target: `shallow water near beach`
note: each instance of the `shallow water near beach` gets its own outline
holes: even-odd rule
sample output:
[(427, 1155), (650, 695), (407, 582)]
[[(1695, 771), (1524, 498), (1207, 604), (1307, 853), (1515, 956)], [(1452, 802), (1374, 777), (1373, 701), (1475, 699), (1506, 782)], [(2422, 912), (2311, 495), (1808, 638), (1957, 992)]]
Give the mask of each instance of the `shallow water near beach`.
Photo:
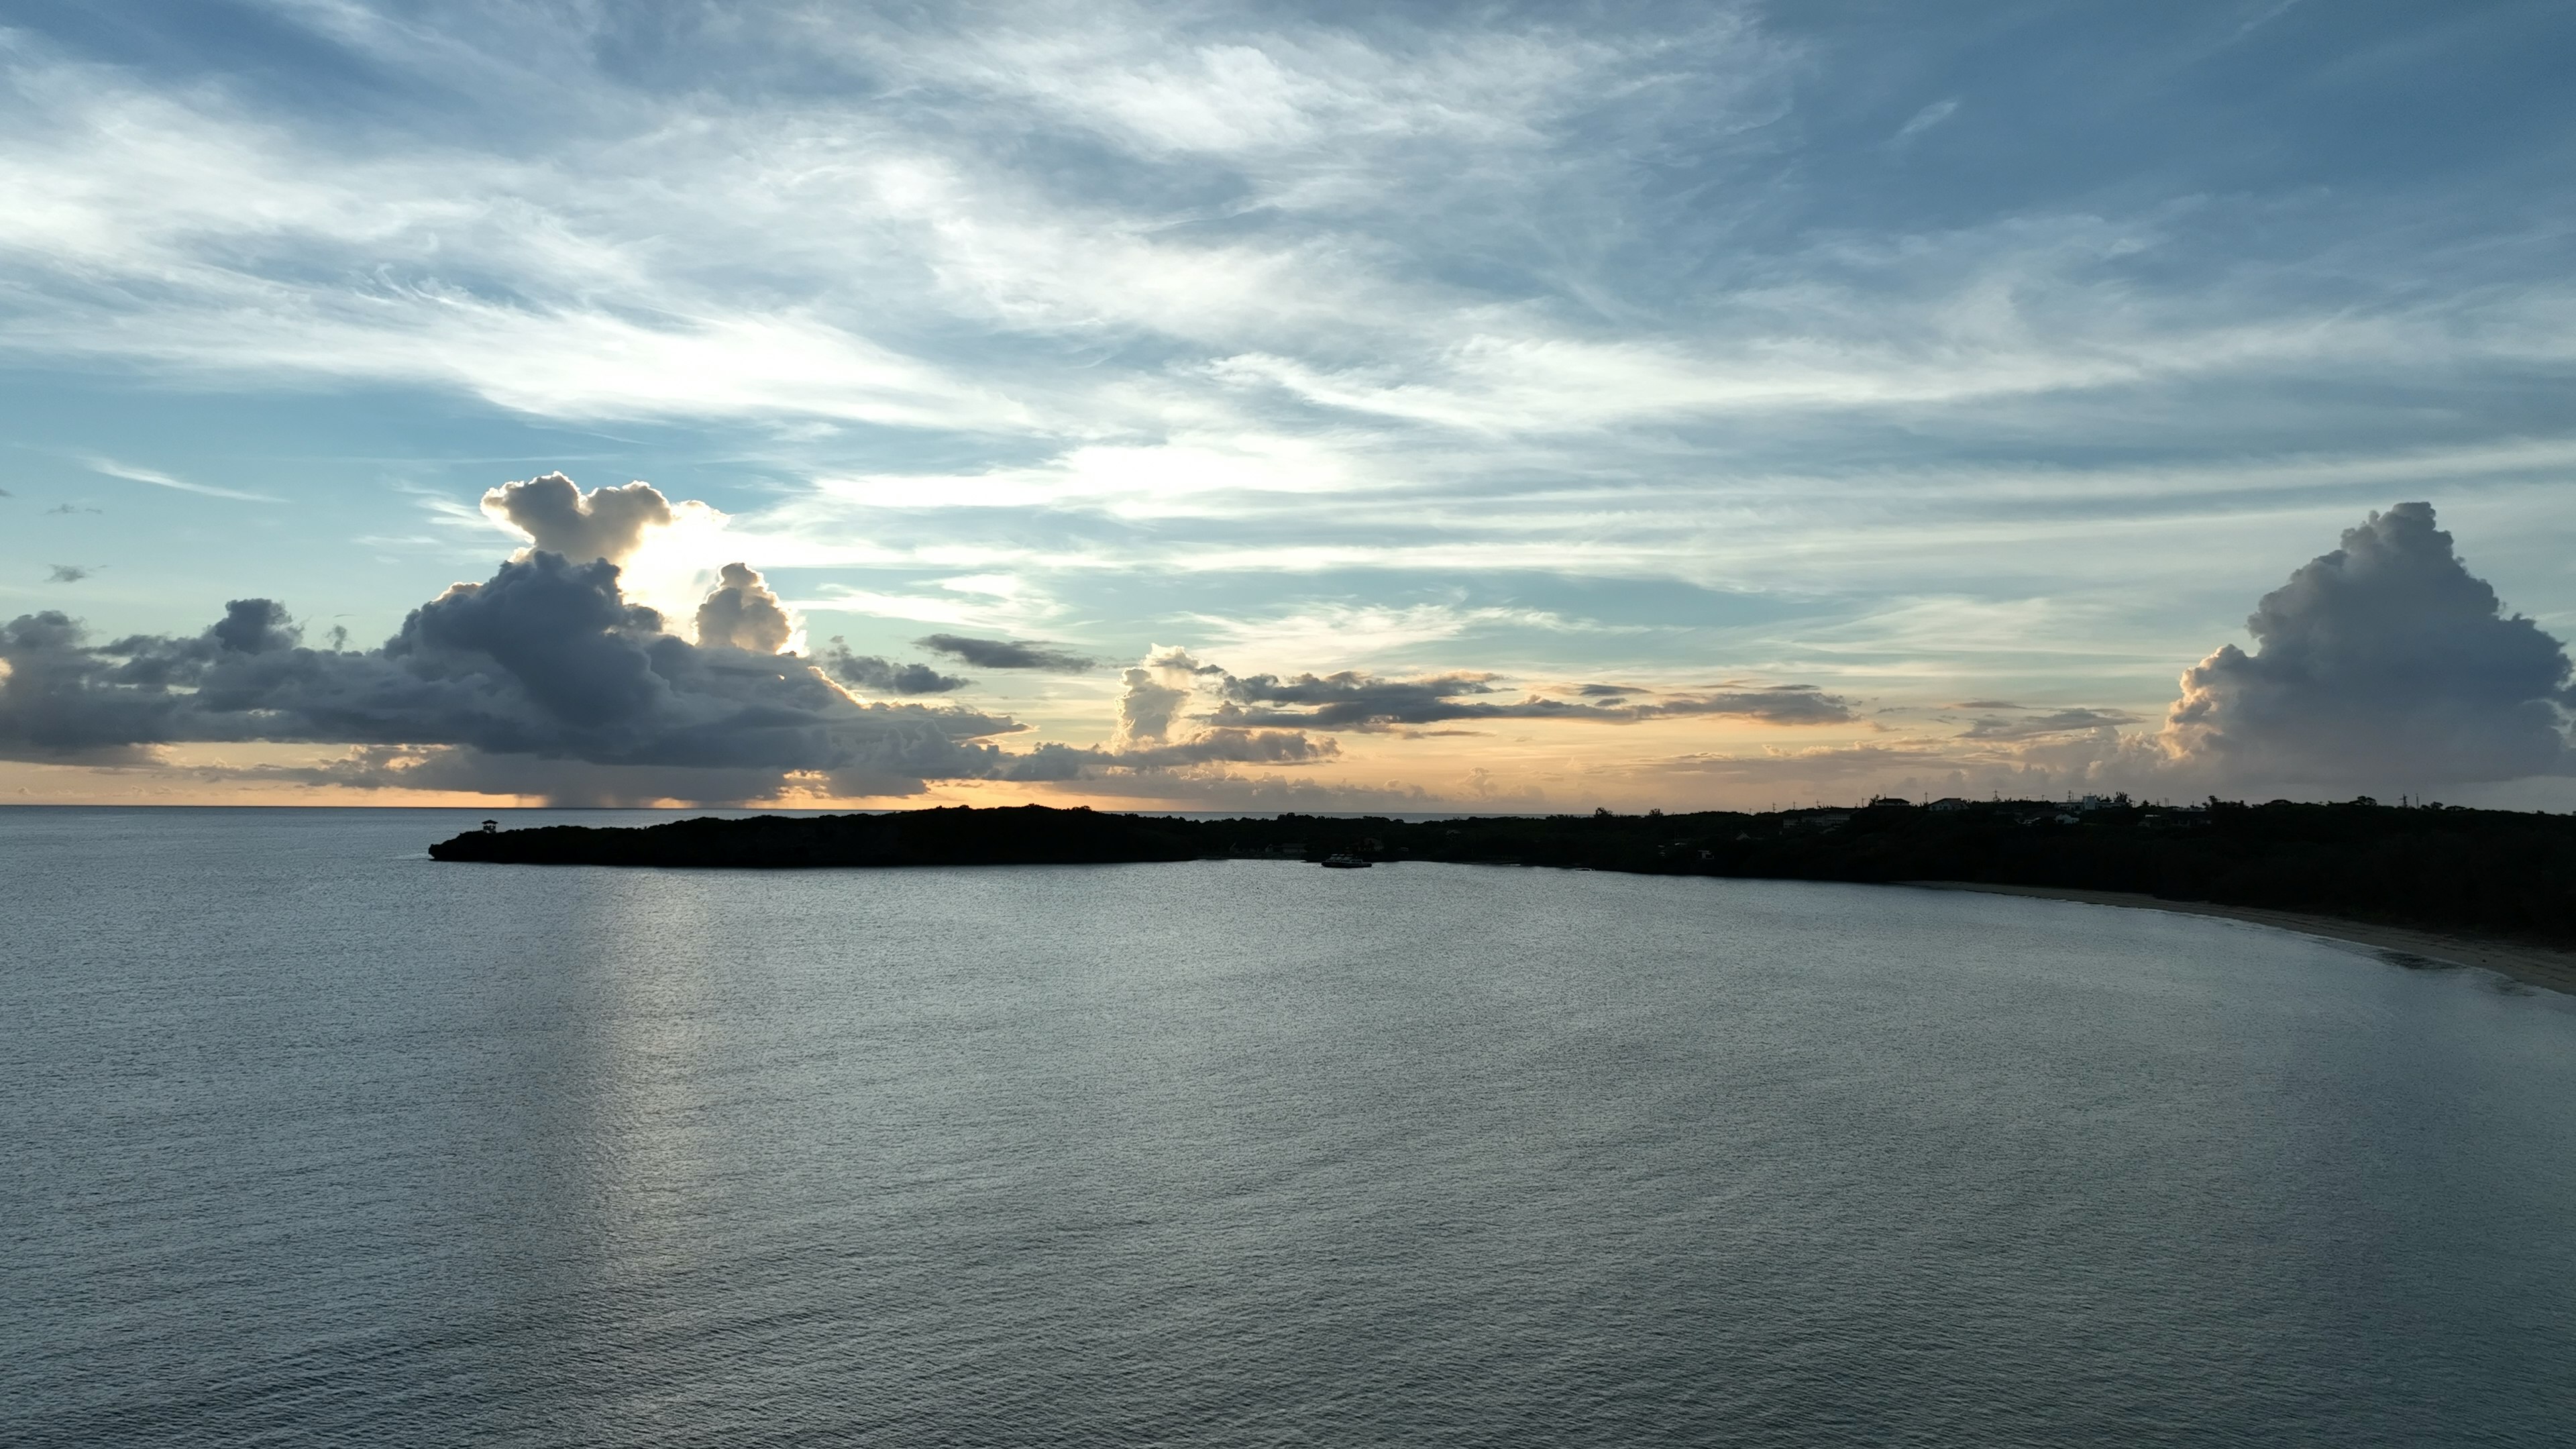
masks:
[(2569, 1443), (2576, 1424), (2576, 1000), (2229, 921), (1969, 893), (1424, 865), (1336, 873), (1284, 862), (775, 874), (440, 866), (420, 856), (464, 811), (0, 811), (1, 1207), (0, 1440), (14, 1444), (1984, 1444)]

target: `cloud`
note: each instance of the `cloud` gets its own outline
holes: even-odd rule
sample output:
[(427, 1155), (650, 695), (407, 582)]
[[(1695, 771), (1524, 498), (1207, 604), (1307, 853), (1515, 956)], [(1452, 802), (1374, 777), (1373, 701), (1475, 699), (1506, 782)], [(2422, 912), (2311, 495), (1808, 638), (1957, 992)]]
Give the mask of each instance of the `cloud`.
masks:
[(276, 503), (284, 501), (272, 495), (252, 493), (191, 482), (160, 471), (121, 463), (101, 456), (83, 460), (91, 470), (103, 475), (148, 484), (152, 486), (204, 496), (244, 502)]
[[(565, 808), (632, 808), (673, 800), (706, 806), (771, 798), (779, 791), (777, 772), (759, 768), (613, 765), (521, 754), (492, 754), (465, 746), (361, 746), (337, 757), (306, 764), (204, 765), (189, 768), (188, 773), (207, 780), (269, 782), (360, 790), (408, 790), (534, 797)], [(790, 777), (789, 784), (820, 783)]]
[(918, 646), (952, 655), (975, 667), (990, 669), (1084, 672), (1097, 667), (1097, 661), (1043, 641), (1019, 641), (986, 639), (939, 632), (914, 641)]
[(649, 484), (636, 481), (620, 487), (603, 487), (586, 494), (566, 475), (556, 472), (490, 489), (480, 499), (484, 514), (529, 538), (531, 551), (551, 552), (580, 563), (600, 558), (619, 565), (629, 561), (642, 545), (649, 530), (671, 526), (676, 516), (666, 496)]
[(1455, 673), (1396, 680), (1351, 670), (1330, 674), (1225, 676), (1212, 722), (1224, 726), (1289, 726), (1329, 730), (1370, 731), (1458, 720), (1518, 718), (1579, 720), (1622, 724), (1686, 716), (1727, 716), (1780, 725), (1823, 725), (1855, 722), (1849, 701), (1810, 685), (1720, 686), (1638, 702), (1587, 704), (1531, 695), (1518, 699), (1499, 698), (1494, 675)]
[(853, 687), (881, 694), (918, 695), (954, 691), (972, 682), (965, 678), (940, 674), (929, 665), (918, 662), (898, 665), (882, 657), (853, 655), (842, 638), (835, 635), (819, 657), (819, 663), (830, 675)]
[(1168, 742), (1206, 669), (1183, 650), (1156, 646), (1138, 666), (1123, 670), (1116, 740), (1121, 749), (1155, 748)]
[(1841, 785), (1887, 779), (1893, 771), (1949, 768), (1958, 763), (1934, 746), (1861, 744), (1797, 750), (1771, 750), (1755, 755), (1690, 755), (1666, 761), (1657, 767), (1663, 773), (1689, 775), (1735, 783), (1774, 787), (1828, 783)]
[(740, 562), (723, 565), (717, 587), (707, 595), (696, 613), (696, 635), (698, 644), (730, 647), (758, 654), (774, 654), (786, 647), (795, 630), (794, 622), (758, 573)]
[(1673, 693), (1650, 703), (1628, 706), (1638, 720), (1695, 715), (1727, 716), (1782, 726), (1817, 726), (1855, 723), (1858, 719), (1849, 700), (1810, 684), (1747, 687), (1719, 686), (1697, 693)]
[(2568, 755), (2559, 706), (2566, 701), (2570, 662), (2563, 645), (2527, 617), (2503, 615), (2495, 590), (2466, 570), (2427, 502), (2399, 503), (2343, 534), (2341, 547), (2300, 567), (2283, 587), (2264, 596), (2246, 625), (2258, 644), (2253, 655), (2226, 644), (2184, 674), (2161, 739), (2175, 760), (2228, 780), (2355, 784), (2375, 789), (2525, 777), (2562, 768)]
[[(1990, 716), (1978, 719), (1958, 737), (1973, 740), (2018, 740), (2072, 732), (2114, 728), (2136, 722), (2137, 717), (2124, 711), (2086, 708), (2073, 708), (2029, 718), (2011, 720)], [(1991, 704), (1988, 708), (2019, 708)]]
[(1901, 142), (1912, 138), (1946, 121), (1958, 111), (1961, 102), (1954, 98), (1934, 102), (1916, 113), (1899, 128), (1893, 139)]
[[(1167, 771), (1225, 764), (1303, 765), (1339, 754), (1332, 740), (1314, 740), (1298, 729), (1260, 729), (1229, 721), (1185, 733), (1193, 718), (1187, 711), (1203, 684), (1225, 678), (1222, 669), (1199, 661), (1182, 648), (1157, 645), (1136, 666), (1123, 670), (1118, 722), (1109, 748), (1076, 750), (1061, 746), (1042, 746), (1013, 768), (1023, 771), (1078, 768), (1087, 776), (1103, 770)], [(1013, 778), (1050, 778), (1024, 773)]]
[(73, 583), (81, 581), (91, 576), (94, 570), (85, 566), (56, 564), (48, 566), (50, 570), (47, 582), (53, 583)]
[(1916, 113), (1902, 126), (1896, 126), (1896, 138), (1901, 142), (1908, 142), (1953, 116), (1958, 116), (1958, 101), (1935, 101)]
[(1330, 739), (1316, 740), (1299, 732), (1218, 728), (1181, 742), (1121, 748), (1074, 747), (1050, 743), (1014, 757), (1001, 778), (1017, 781), (1059, 781), (1097, 777), (1104, 771), (1163, 772), (1226, 764), (1300, 765), (1336, 757), (1340, 747)]
[(856, 702), (804, 659), (689, 641), (665, 631), (660, 615), (621, 596), (616, 565), (539, 551), (503, 564), (487, 582), (458, 584), (414, 610), (384, 646), (363, 653), (309, 650), (283, 607), (267, 599), (234, 600), (220, 621), (196, 636), (132, 636), (96, 646), (60, 611), (23, 615), (0, 629), (0, 757), (140, 764), (167, 742), (269, 740), (463, 750), (443, 761), (515, 759), (519, 779), (545, 774), (528, 759), (624, 769), (638, 790), (651, 770), (684, 782), (727, 771), (745, 799), (777, 792), (794, 776), (815, 776), (841, 795), (911, 794), (927, 779), (991, 777), (1007, 763), (988, 739), (1025, 728), (1012, 720), (969, 711)]
[(2187, 671), (2159, 732), (2123, 732), (2135, 716), (2108, 708), (2035, 709), (2000, 698), (1972, 699), (1951, 708), (1987, 711), (1949, 741), (1913, 739), (1816, 751), (1767, 751), (1757, 756), (1695, 756), (1663, 768), (1726, 783), (1828, 786), (1895, 782), (1899, 772), (1947, 771), (1941, 789), (2048, 795), (2067, 788), (2132, 790), (2143, 794), (2399, 792), (2570, 772), (2564, 714), (2576, 704), (2567, 649), (2529, 618), (2505, 613), (2492, 587), (2467, 571), (2428, 503), (2397, 503), (2343, 534), (2341, 547), (2298, 568), (2284, 586), (2264, 596), (2247, 624), (2257, 649), (2225, 645)]
[[(1903, 410), (1960, 383), (2011, 393), (2104, 385), (2245, 362), (2243, 318), (2315, 357), (2349, 357), (2379, 321), (2297, 285), (2312, 256), (2079, 275), (2028, 241), (2059, 227), (2148, 232), (2157, 216), (2100, 218), (2090, 191), (1977, 215), (1875, 195), (1877, 225), (1748, 227), (1838, 194), (1831, 149), (1781, 152), (1804, 47), (1745, 11), (1576, 29), (1483, 10), (1378, 25), (1216, 5), (1179, 17), (1056, 11), (831, 27), (806, 7), (736, 7), (719, 42), (680, 26), (605, 62), (586, 20), (549, 16), (497, 34), (477, 9), (429, 5), (374, 25), (409, 42), (368, 52), (364, 72), (391, 95), (461, 97), (545, 86), (549, 110), (498, 123), (472, 104), (411, 106), (396, 126), (353, 125), (328, 86), (170, 85), (22, 31), (0, 100), (13, 124), (12, 180), (30, 200), (0, 220), (26, 349), (226, 370), (445, 384), (546, 416), (779, 416), (1084, 439), (1124, 424), (1220, 416), (1253, 404), (1229, 377), (1269, 374), (1320, 399), (1347, 392), (1387, 417), (1438, 416), (1512, 430), (1762, 406), (1781, 396)], [(2412, 329), (2448, 356), (2513, 347), (2523, 328), (2444, 327)], [(775, 65), (835, 83), (765, 89), (724, 84)], [(2489, 289), (2463, 285), (2433, 307), (2500, 319)], [(295, 6), (305, 25), (367, 8)], [(1941, 265), (1950, 252), (1995, 263), (1964, 276)], [(1564, 238), (1528, 236), (1530, 216), (1558, 217)], [(1649, 337), (1608, 346), (1596, 317)], [(1941, 99), (1906, 123), (1915, 132), (1957, 108)], [(2438, 269), (2406, 257), (2406, 294)]]
[(2232, 39), (2240, 40), (2245, 36), (2285, 15), (2299, 4), (2301, 0), (2275, 0), (2239, 25)]

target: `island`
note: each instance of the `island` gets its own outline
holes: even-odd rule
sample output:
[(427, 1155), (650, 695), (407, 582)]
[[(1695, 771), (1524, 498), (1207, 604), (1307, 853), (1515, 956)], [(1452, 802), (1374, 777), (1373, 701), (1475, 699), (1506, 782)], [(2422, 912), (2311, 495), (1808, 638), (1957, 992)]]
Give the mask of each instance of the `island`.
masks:
[(2576, 816), (2372, 802), (2144, 804), (2117, 797), (2076, 801), (1877, 801), (1849, 809), (1424, 818), (1287, 814), (1272, 817), (1204, 818), (1029, 806), (688, 820), (638, 827), (547, 826), (467, 832), (429, 848), (441, 862), (744, 869), (1137, 863), (1213, 859), (1423, 861), (1849, 882), (1940, 883), (2241, 907), (2576, 947)]

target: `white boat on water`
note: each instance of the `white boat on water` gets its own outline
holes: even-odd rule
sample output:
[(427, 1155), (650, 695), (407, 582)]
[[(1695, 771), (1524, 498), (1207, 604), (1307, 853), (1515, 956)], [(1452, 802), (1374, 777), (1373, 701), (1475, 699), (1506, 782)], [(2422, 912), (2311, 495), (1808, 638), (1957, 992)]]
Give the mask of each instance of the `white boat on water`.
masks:
[(1371, 867), (1371, 862), (1358, 856), (1347, 853), (1334, 853), (1323, 858), (1320, 863), (1324, 868), (1345, 869), (1362, 869)]

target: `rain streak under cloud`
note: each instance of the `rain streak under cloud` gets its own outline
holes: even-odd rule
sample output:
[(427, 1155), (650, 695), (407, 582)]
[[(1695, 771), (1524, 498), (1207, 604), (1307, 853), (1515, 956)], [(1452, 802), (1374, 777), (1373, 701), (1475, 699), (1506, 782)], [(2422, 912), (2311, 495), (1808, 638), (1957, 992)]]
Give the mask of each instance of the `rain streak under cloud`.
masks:
[(17, 18), (0, 51), (15, 206), (0, 214), (0, 407), (14, 445), (0, 505), (0, 788), (30, 799), (1117, 800), (1204, 808), (1645, 808), (1932, 792), (2441, 793), (2460, 801), (2568, 806), (2566, 634), (2576, 623), (2576, 441), (2552, 403), (2568, 386), (2570, 101), (2535, 68), (2576, 40), (2576, 20), (2538, 8), (2409, 13), (2203, 2), (2114, 15), (1646, 6), (1569, 28), (1542, 11), (659, 6), (567, 11), (255, 3), (213, 11), (115, 3)]

